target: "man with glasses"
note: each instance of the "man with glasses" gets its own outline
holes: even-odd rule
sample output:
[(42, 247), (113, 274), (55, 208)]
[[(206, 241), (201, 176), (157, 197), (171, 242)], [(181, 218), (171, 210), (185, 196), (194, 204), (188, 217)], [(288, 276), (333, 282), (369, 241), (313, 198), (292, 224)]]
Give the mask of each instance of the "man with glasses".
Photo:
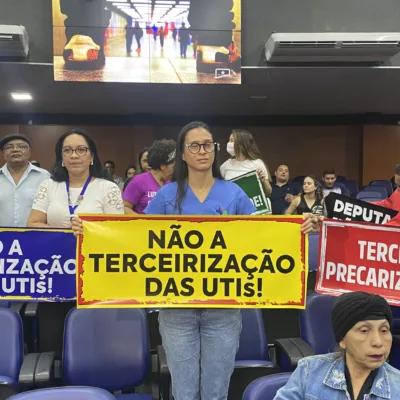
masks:
[(0, 148), (6, 163), (0, 170), (0, 226), (5, 227), (25, 227), (33, 202), (38, 187), (43, 180), (50, 177), (50, 174), (44, 169), (34, 166), (29, 162), (30, 154), (30, 145), (29, 141), (24, 135), (18, 134), (12, 134), (5, 137), (0, 140)]

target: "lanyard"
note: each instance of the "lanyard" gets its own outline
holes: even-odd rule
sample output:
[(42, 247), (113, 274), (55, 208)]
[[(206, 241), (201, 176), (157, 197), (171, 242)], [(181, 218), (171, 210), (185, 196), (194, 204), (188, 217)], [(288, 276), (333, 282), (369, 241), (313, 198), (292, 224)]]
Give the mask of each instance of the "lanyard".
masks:
[(71, 218), (73, 217), (77, 208), (82, 201), (87, 188), (90, 182), (92, 177), (90, 176), (89, 176), (86, 181), (79, 195), (75, 205), (71, 205), (70, 194), (70, 187), (69, 180), (66, 181), (66, 187), (68, 198), (68, 204)]

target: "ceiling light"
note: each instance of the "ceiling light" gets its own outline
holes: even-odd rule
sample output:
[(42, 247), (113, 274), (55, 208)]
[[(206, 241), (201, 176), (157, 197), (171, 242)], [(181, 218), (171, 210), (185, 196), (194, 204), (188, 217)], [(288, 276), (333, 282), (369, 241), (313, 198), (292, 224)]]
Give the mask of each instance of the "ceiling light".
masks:
[(14, 100), (19, 101), (27, 101), (32, 100), (32, 97), (30, 93), (11, 93), (11, 96)]

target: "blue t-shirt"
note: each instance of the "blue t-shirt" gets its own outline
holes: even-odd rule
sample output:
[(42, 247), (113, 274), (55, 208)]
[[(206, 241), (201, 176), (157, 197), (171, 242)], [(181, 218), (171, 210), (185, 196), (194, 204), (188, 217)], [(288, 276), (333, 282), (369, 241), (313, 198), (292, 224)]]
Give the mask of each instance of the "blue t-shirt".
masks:
[[(237, 184), (219, 179), (216, 179), (205, 201), (202, 204), (195, 195), (188, 184), (186, 194), (182, 202), (182, 215), (249, 215), (256, 211), (255, 207), (242, 189)], [(175, 182), (163, 186), (157, 193), (148, 205), (144, 211), (145, 214), (172, 215), (178, 215), (178, 210), (176, 205), (177, 189), (177, 185)]]

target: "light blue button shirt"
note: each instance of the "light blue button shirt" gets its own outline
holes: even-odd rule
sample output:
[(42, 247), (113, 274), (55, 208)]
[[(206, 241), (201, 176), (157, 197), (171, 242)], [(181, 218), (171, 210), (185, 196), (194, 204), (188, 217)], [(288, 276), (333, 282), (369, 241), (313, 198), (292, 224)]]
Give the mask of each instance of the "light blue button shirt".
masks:
[(18, 184), (16, 185), (8, 169), (6, 163), (0, 170), (0, 227), (25, 227), (28, 219), (37, 190), (42, 181), (50, 177), (49, 171), (39, 168), (30, 163)]

